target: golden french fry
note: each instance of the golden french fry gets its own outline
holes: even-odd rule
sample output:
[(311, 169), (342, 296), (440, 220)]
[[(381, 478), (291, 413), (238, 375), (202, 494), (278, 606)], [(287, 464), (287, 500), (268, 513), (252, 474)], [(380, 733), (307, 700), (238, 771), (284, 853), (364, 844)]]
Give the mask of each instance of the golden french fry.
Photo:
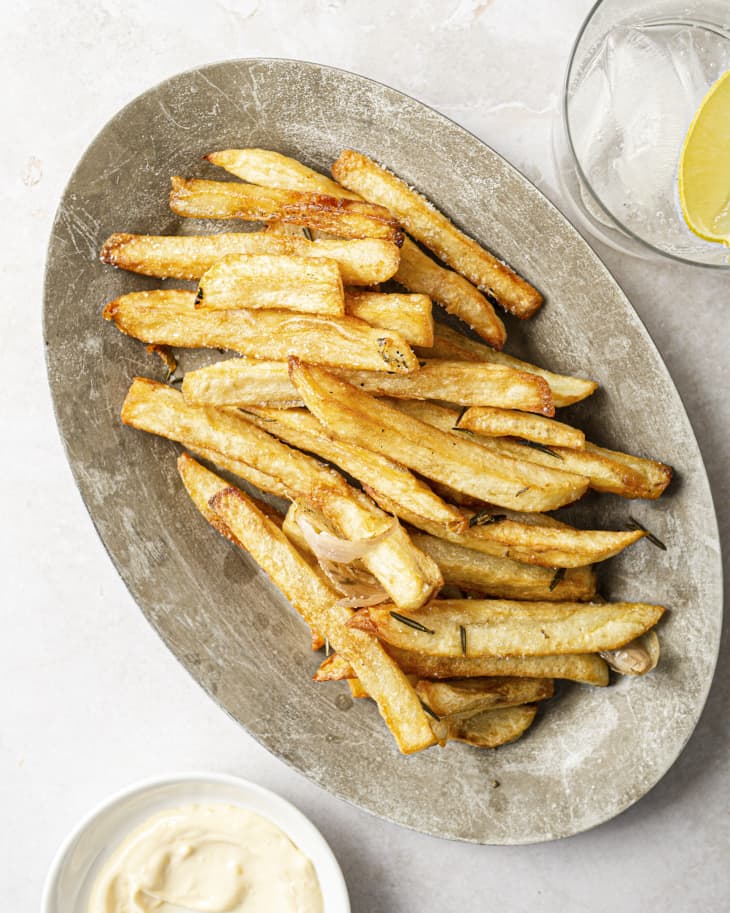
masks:
[(322, 633), (333, 646), (347, 658), (370, 695), (374, 698), (385, 721), (394, 736), (401, 751), (407, 753), (421, 750), (434, 743), (433, 732), (416, 695), (407, 679), (381, 647), (371, 637), (353, 637), (354, 632), (345, 623), (352, 613), (339, 605), (337, 595), (320, 575), (306, 562), (278, 528), (266, 518), (240, 490), (231, 487), (213, 496), (210, 507), (301, 614), (310, 627)]
[(175, 437), (185, 448), (193, 452), (201, 458), (236, 476), (263, 491), (268, 492), (284, 499), (290, 500), (297, 495), (279, 479), (258, 470), (242, 461), (223, 454), (188, 441), (182, 438)]
[[(544, 401), (545, 389), (523, 382), (528, 375), (499, 368), (495, 371), (489, 366), (465, 362), (423, 361), (419, 369), (405, 378), (380, 372), (353, 370), (333, 371), (341, 378), (361, 390), (372, 395), (409, 399), (445, 399), (465, 405), (475, 401), (519, 402), (524, 408), (539, 408)], [(254, 362), (240, 359), (233, 359), (196, 370), (185, 388), (191, 400), (216, 405), (293, 405), (302, 401), (288, 377), (288, 368), (285, 362), (267, 362), (267, 368)]]
[[(612, 493), (629, 498), (656, 499), (664, 492), (672, 477), (672, 468), (660, 462), (604, 449), (587, 442), (582, 450), (560, 447), (550, 447), (548, 452), (504, 439), (488, 438), (465, 430), (458, 433), (487, 449), (496, 456), (510, 456), (524, 467), (527, 462), (547, 468), (559, 467), (563, 470), (585, 478), (593, 490)], [(396, 408), (443, 431), (452, 428), (459, 417), (456, 410), (429, 402), (394, 400), (390, 403)]]
[(399, 248), (391, 242), (378, 239), (365, 239), (309, 240), (304, 237), (283, 237), (264, 232), (226, 233), (205, 236), (156, 236), (116, 233), (110, 236), (102, 247), (100, 258), (103, 262), (132, 272), (163, 278), (197, 280), (221, 258), (229, 254), (272, 255), (288, 255), (332, 259), (338, 263), (343, 282), (352, 286), (370, 286), (391, 278), (397, 270), (399, 259)]
[[(469, 281), (459, 274), (441, 266), (421, 251), (415, 243), (406, 237), (401, 248), (401, 259), (396, 280), (411, 292), (423, 294), (436, 301), (448, 311), (466, 322), (493, 347), (501, 349), (506, 339), (506, 330), (491, 304)], [(360, 196), (347, 190), (335, 182), (291, 158), (263, 150), (231, 150), (209, 156), (209, 160), (245, 180), (267, 187), (315, 192), (325, 192), (337, 197), (362, 201)], [(347, 278), (343, 271), (343, 280), (347, 283)]]
[(362, 290), (349, 289), (345, 290), (345, 305), (347, 313), (373, 326), (387, 328), (399, 333), (411, 345), (428, 346), (432, 345), (434, 336), (434, 326), (431, 300), (426, 295), (414, 294), (383, 293)]
[(491, 346), (498, 350), (502, 348), (507, 338), (506, 329), (488, 299), (463, 276), (438, 264), (422, 251), (410, 238), (406, 237), (401, 248), (400, 264), (394, 279), (412, 292), (426, 294), (446, 310), (466, 323)]
[(107, 304), (103, 312), (105, 319), (113, 321), (121, 332), (146, 342), (183, 347), (203, 347), (226, 348), (254, 358), (282, 360), (296, 353), (314, 363), (400, 373), (418, 370), (419, 363), (403, 338), (391, 331), (373, 328), (351, 316), (333, 318), (312, 314), (299, 314), (278, 310), (251, 310), (243, 309), (215, 311), (194, 308), (195, 294), (187, 291), (166, 289), (129, 293)]
[(390, 606), (378, 606), (359, 610), (348, 624), (377, 634), (379, 638), (396, 647), (438, 656), (516, 656), (590, 653), (616, 649), (645, 633), (658, 622), (664, 612), (664, 607), (641, 603), (570, 603), (520, 602), (501, 600), (436, 600), (419, 610), (403, 615)]
[(533, 601), (580, 601), (592, 599), (596, 591), (595, 572), (589, 567), (571, 568), (562, 575), (556, 575), (556, 570), (520, 562), (512, 559), (496, 557), (422, 532), (410, 531), (411, 539), (417, 547), (434, 559), (443, 574), (445, 583), (482, 596)]
[(352, 150), (344, 150), (332, 166), (332, 174), (338, 182), (371, 202), (375, 202), (389, 210), (411, 235), (430, 249), (442, 260), (481, 289), (489, 293), (505, 308), (521, 318), (531, 317), (543, 302), (539, 292), (507, 266), (462, 232), (422, 196), (393, 174), (382, 168), (366, 156)]
[(314, 454), (334, 464), (364, 485), (376, 484), (388, 497), (408, 505), (415, 515), (429, 518), (434, 523), (459, 530), (466, 528), (466, 520), (458, 510), (444, 502), (430, 490), (428, 486), (401, 465), (392, 461), (380, 454), (352, 444), (332, 438), (314, 416), (303, 410), (256, 409), (248, 410), (249, 419), (268, 433), (300, 449)]
[(531, 726), (537, 712), (537, 706), (529, 704), (490, 711), (465, 719), (449, 720), (446, 728), (445, 737), (447, 741), (457, 741), (481, 748), (496, 748), (516, 740)]
[(252, 309), (266, 308), (340, 317), (345, 315), (344, 290), (337, 261), (326, 258), (311, 258), (294, 255), (269, 255), (231, 254), (216, 262), (201, 278), (195, 301), (195, 307), (215, 310), (243, 308)]
[(428, 477), (432, 477), (490, 503), (530, 510), (552, 510), (581, 496), (587, 487), (586, 480), (559, 472), (540, 476), (530, 467), (529, 477), (515, 463), (483, 454), (480, 448), (454, 434), (447, 434), (407, 416), (329, 373), (311, 365), (304, 365), (297, 359), (290, 359), (290, 374), (307, 406), (334, 436), (382, 453)]
[[(210, 507), (210, 501), (220, 492), (230, 487), (230, 483), (204, 467), (184, 452), (178, 459), (177, 464), (178, 471), (187, 492), (198, 510), (211, 526), (227, 539), (240, 547), (244, 548), (228, 527)], [(264, 516), (278, 527), (282, 526), (282, 517), (265, 502), (249, 496), (251, 502)], [(324, 644), (324, 640), (315, 630), (311, 629), (312, 650), (320, 649)]]
[(515, 437), (534, 442), (545, 447), (558, 446), (581, 450), (585, 445), (585, 434), (580, 430), (563, 423), (539, 415), (529, 415), (523, 412), (491, 407), (471, 407), (459, 418), (456, 425), (457, 429), (465, 429), (489, 437)]
[(309, 168), (298, 161), (274, 151), (256, 148), (221, 150), (204, 156), (212, 164), (223, 168), (230, 173), (247, 182), (263, 186), (287, 190), (297, 190), (323, 194), (355, 200), (361, 199), (358, 195), (350, 192), (329, 178)]
[(396, 524), (364, 494), (348, 485), (340, 474), (304, 454), (294, 450), (262, 431), (235, 411), (189, 406), (177, 390), (144, 378), (136, 378), (129, 390), (122, 409), (122, 419), (125, 424), (184, 443), (191, 449), (222, 454), (241, 464), (249, 464), (256, 472), (253, 482), (271, 477), (294, 498), (299, 498), (319, 509), (336, 528), (336, 532), (348, 539), (367, 539), (391, 530), (362, 560), (367, 568), (380, 582), (393, 601), (404, 607), (420, 606), (443, 585), (443, 579), (434, 561), (414, 547), (404, 529)]
[(235, 219), (260, 222), (279, 221), (308, 227), (348, 238), (378, 238), (402, 245), (403, 233), (394, 217), (382, 207), (364, 202), (336, 198), (328, 195), (267, 188), (252, 184), (198, 180), (188, 180), (175, 176), (171, 180), (170, 208), (179, 216), (208, 219)]
[(456, 679), (447, 682), (428, 680), (419, 680), (414, 689), (424, 704), (439, 717), (464, 718), (488, 711), (530, 703), (551, 698), (554, 692), (553, 679), (531, 679), (516, 677), (495, 677)]
[[(386, 645), (388, 652), (407, 674), (430, 679), (447, 679), (490, 676), (516, 676), (530, 678), (546, 678), (570, 680), (601, 687), (609, 685), (608, 664), (598, 654), (578, 654), (566, 655), (502, 657), (487, 656), (477, 657), (449, 657), (433, 656)], [(335, 653), (322, 663), (313, 677), (315, 681), (323, 681), (347, 679), (354, 676), (354, 671), (344, 658)]]
[(478, 341), (472, 339), (441, 323), (436, 323), (434, 329), (434, 346), (417, 354), (424, 357), (454, 360), (472, 360), (500, 364), (542, 377), (550, 386), (556, 407), (564, 407), (584, 399), (592, 394), (597, 388), (597, 382), (567, 375), (557, 374), (491, 348)]

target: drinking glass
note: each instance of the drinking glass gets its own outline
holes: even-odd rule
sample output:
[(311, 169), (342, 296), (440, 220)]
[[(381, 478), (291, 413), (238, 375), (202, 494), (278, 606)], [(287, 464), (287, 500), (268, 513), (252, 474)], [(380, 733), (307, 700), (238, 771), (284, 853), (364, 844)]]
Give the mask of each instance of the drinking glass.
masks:
[(711, 85), (730, 67), (730, 0), (698, 0), (689, 3), (676, 0), (601, 0), (595, 4), (578, 35), (568, 66), (563, 92), (561, 115), (553, 131), (553, 151), (558, 180), (574, 220), (612, 247), (647, 259), (661, 255), (678, 261), (730, 270), (728, 247), (701, 239), (688, 229), (680, 207), (677, 176), (681, 148), (692, 118)]

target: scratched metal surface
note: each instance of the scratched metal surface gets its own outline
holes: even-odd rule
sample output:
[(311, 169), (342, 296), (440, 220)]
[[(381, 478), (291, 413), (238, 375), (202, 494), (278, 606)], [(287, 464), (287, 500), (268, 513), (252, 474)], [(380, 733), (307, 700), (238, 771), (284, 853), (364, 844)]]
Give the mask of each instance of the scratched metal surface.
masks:
[[(391, 89), (352, 74), (300, 62), (242, 60), (215, 65), (177, 76), (137, 98), (106, 126), (83, 157), (64, 194), (52, 233), (46, 278), (45, 327), (49, 377), (61, 434), (82, 496), (109, 554), (140, 607), (170, 649), (208, 693), (268, 749), (336, 795), (403, 825), (444, 837), (496, 844), (536, 842), (574, 834), (615, 816), (646, 793), (666, 771), (687, 741), (702, 710), (716, 661), (721, 620), (721, 569), (715, 516), (701, 456), (678, 394), (642, 324), (615, 282), (578, 234), (529, 182), (480, 141), (427, 107)], [(523, 740), (495, 752), (481, 752), (461, 745), (401, 758), (369, 701), (352, 702), (343, 684), (315, 686), (310, 678), (320, 659), (311, 653), (305, 627), (251, 561), (208, 529), (183, 492), (175, 470), (176, 445), (121, 426), (117, 414), (133, 375), (160, 377), (161, 368), (140, 343), (122, 336), (99, 316), (104, 302), (126, 291), (155, 286), (157, 281), (105, 268), (96, 256), (110, 232), (193, 233), (224, 228), (178, 219), (166, 207), (169, 175), (213, 176), (215, 170), (200, 160), (207, 150), (257, 145), (297, 156), (324, 170), (344, 146), (354, 146), (384, 162), (538, 286), (548, 299), (540, 315), (526, 326), (511, 320), (509, 349), (561, 370), (587, 373), (601, 382), (601, 391), (571, 413), (596, 442), (659, 457), (677, 467), (677, 479), (661, 502), (631, 504), (610, 496), (588, 497), (572, 511), (579, 522), (607, 528), (623, 524), (630, 511), (671, 546), (665, 554), (641, 543), (603, 568), (603, 592), (610, 597), (661, 602), (670, 608), (660, 630), (664, 656), (656, 672), (644, 679), (623, 679), (606, 690), (564, 684)], [(186, 353), (183, 367), (220, 357), (217, 353)]]

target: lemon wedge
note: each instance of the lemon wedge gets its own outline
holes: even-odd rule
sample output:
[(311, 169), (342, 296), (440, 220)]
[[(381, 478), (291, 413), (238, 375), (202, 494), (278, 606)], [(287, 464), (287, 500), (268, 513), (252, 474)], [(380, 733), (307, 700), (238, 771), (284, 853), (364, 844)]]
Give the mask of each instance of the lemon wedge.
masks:
[(695, 234), (706, 240), (730, 245), (730, 69), (711, 86), (696, 112), (682, 146), (679, 167), (679, 196), (683, 215), (688, 226)]

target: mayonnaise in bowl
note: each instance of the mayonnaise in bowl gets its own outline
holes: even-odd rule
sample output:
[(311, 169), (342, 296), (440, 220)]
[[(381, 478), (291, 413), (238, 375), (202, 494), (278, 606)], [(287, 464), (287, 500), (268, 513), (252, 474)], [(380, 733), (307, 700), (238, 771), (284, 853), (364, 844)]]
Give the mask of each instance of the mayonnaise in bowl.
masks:
[(88, 913), (179, 913), (183, 911), (207, 913), (321, 913), (325, 907), (313, 864), (275, 823), (254, 812), (236, 805), (195, 803), (166, 809), (149, 818), (131, 832), (106, 860), (92, 888)]

